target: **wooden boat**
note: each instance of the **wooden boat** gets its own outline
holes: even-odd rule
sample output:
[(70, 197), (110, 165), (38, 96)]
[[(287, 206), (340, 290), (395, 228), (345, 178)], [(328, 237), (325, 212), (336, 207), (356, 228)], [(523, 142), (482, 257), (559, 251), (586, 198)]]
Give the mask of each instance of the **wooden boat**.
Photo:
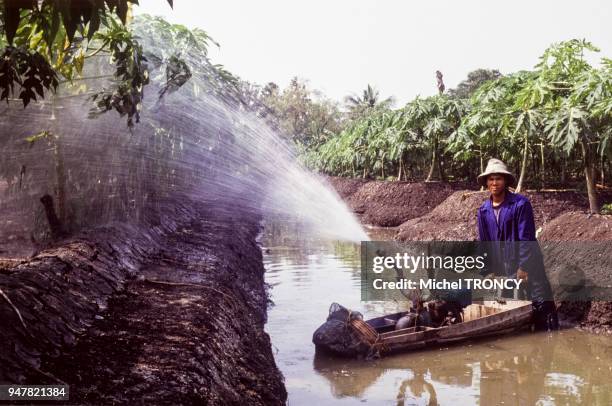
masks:
[(401, 312), (387, 315), (367, 320), (352, 320), (350, 323), (353, 330), (363, 341), (369, 345), (371, 350), (369, 355), (384, 355), (392, 353), (422, 349), (477, 338), (506, 334), (522, 330), (531, 326), (532, 320), (532, 307), (530, 301), (509, 301), (505, 304), (494, 301), (485, 301), (468, 305), (464, 310), (463, 322), (439, 327), (413, 327), (395, 330), (395, 326), (398, 320), (409, 312)]

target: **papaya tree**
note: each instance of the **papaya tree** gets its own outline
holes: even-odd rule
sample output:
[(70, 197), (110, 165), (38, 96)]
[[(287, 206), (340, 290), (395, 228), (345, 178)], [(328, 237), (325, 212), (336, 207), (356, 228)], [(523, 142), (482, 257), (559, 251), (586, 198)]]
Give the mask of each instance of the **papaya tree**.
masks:
[[(523, 71), (503, 77), (485, 84), (472, 96), (470, 104), (470, 111), (462, 121), (458, 131), (452, 134), (449, 140), (449, 149), (458, 158), (468, 159), (473, 156), (478, 156), (480, 163), (480, 170), (484, 171), (485, 156), (498, 157), (510, 164), (517, 164), (519, 168), (519, 176), (516, 189), (519, 193), (523, 187), (526, 177), (529, 151), (539, 138), (543, 129), (542, 114), (537, 105), (532, 99), (537, 96), (537, 92), (543, 90), (537, 81), (537, 74), (533, 72)], [(472, 154), (466, 153), (465, 148), (472, 149)]]
[(503, 112), (507, 108), (504, 89), (507, 79), (500, 79), (482, 85), (470, 98), (468, 110), (462, 119), (459, 127), (449, 137), (447, 151), (453, 153), (453, 158), (463, 160), (478, 159), (480, 172), (484, 172), (485, 157), (497, 155), (496, 148), (501, 131)]
[(508, 77), (509, 82), (507, 97), (508, 106), (502, 120), (502, 132), (512, 140), (517, 145), (521, 145), (520, 171), (516, 191), (520, 193), (526, 178), (529, 150), (539, 140), (539, 136), (543, 131), (543, 115), (539, 107), (539, 101), (544, 99), (550, 90), (548, 84), (540, 78), (537, 72), (522, 72)]
[(446, 142), (452, 133), (456, 131), (460, 125), (462, 117), (466, 109), (466, 103), (461, 99), (454, 99), (442, 94), (422, 99), (418, 97), (406, 106), (406, 113), (409, 117), (410, 121), (410, 128), (416, 138), (420, 138), (425, 142), (429, 149), (431, 155), (430, 166), (426, 181), (431, 181), (435, 179), (444, 180), (445, 178), (442, 162), (442, 159)]
[(547, 113), (546, 124), (546, 132), (552, 144), (561, 148), (568, 154), (575, 148), (579, 148), (582, 158), (582, 162), (591, 213), (597, 213), (599, 209), (595, 184), (595, 166), (598, 154), (602, 156), (609, 154), (609, 141), (612, 128), (612, 73), (610, 59), (603, 59), (601, 68), (594, 68), (584, 58), (585, 52), (599, 52), (595, 46), (584, 40), (570, 40), (552, 46), (545, 51), (538, 66), (542, 80), (546, 82), (551, 90), (538, 101), (542, 109)]

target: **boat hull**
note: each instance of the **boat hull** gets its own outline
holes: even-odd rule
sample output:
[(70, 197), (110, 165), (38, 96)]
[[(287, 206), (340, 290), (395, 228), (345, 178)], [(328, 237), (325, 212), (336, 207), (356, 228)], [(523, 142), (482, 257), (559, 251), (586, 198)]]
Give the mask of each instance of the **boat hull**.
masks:
[[(362, 356), (381, 356), (394, 353), (419, 350), (473, 339), (508, 334), (527, 329), (532, 325), (533, 313), (531, 302), (525, 301), (514, 301), (506, 303), (500, 303), (492, 301), (474, 303), (464, 309), (463, 322), (440, 327), (413, 327), (395, 330), (396, 322), (409, 312), (402, 312), (391, 314), (363, 321), (354, 321), (346, 328), (351, 328), (350, 333), (355, 336), (361, 337), (363, 342), (367, 344), (368, 351)], [(325, 346), (317, 345), (317, 350), (323, 350), (330, 351)]]
[(379, 339), (382, 344), (381, 353), (391, 353), (414, 350), (472, 339), (511, 333), (529, 328), (532, 323), (532, 310), (530, 301), (520, 303), (514, 303), (508, 306), (492, 306), (492, 303), (482, 304), (474, 304), (465, 309), (465, 322), (437, 328), (426, 327), (420, 328), (410, 328), (385, 332), (381, 332)]

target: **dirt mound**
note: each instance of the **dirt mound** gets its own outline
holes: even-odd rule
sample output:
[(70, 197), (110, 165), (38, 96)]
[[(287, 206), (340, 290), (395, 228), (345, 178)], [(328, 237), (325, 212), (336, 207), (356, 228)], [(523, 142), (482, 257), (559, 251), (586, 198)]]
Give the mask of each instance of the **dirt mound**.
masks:
[(460, 191), (454, 193), (429, 213), (421, 217), (410, 220), (402, 224), (399, 228), (396, 239), (407, 241), (416, 241), (421, 240), (425, 241), (438, 240), (456, 241), (465, 240), (473, 240), (477, 238), (476, 225), (476, 211), (488, 195), (486, 192)]
[[(383, 181), (335, 177), (326, 177), (327, 181), (337, 192), (364, 224), (386, 227), (394, 227), (402, 225), (401, 239), (462, 239), (475, 237), (475, 211), (486, 197), (486, 193), (478, 194), (469, 198), (463, 194), (476, 192), (475, 185), (465, 182), (446, 183), (436, 182), (415, 182)], [(544, 226), (555, 217), (570, 211), (586, 211), (588, 207), (588, 200), (584, 192), (566, 191), (527, 191), (523, 194), (529, 198), (532, 204), (537, 227)], [(415, 236), (408, 236), (409, 220), (416, 219), (422, 216), (426, 217), (415, 224), (421, 224), (415, 228)], [(612, 191), (606, 190), (599, 193), (600, 203), (612, 201)], [(429, 218), (433, 222), (428, 227), (424, 224)], [(454, 194), (460, 193), (452, 199), (445, 200)], [(436, 209), (441, 203), (448, 206)], [(427, 217), (428, 213), (434, 217)]]
[(597, 301), (595, 302), (591, 302), (583, 322), (580, 324), (583, 328), (593, 332), (600, 333), (612, 334), (612, 302)]
[[(534, 210), (536, 227), (542, 227), (540, 239), (546, 261), (547, 274), (556, 291), (564, 282), (566, 270), (576, 266), (583, 271), (586, 285), (605, 286), (612, 285), (610, 271), (612, 261), (610, 254), (612, 246), (605, 247), (607, 241), (612, 242), (612, 216), (590, 215), (585, 212), (589, 205), (585, 196), (574, 192), (533, 192), (524, 194), (531, 200)], [(396, 239), (403, 240), (469, 240), (477, 238), (476, 210), (489, 195), (485, 192), (460, 191), (453, 194), (429, 214), (408, 221), (400, 226)], [(603, 332), (612, 332), (612, 302), (597, 301), (591, 302), (585, 301), (582, 294), (582, 300), (572, 301), (564, 300), (559, 303), (560, 318), (568, 325), (579, 325), (592, 331)], [(587, 246), (583, 242), (593, 242)]]
[[(137, 268), (147, 257), (155, 252), (157, 245), (168, 234), (174, 232), (174, 227), (164, 225), (158, 234), (128, 227), (107, 227), (65, 242), (59, 247), (43, 251), (31, 259), (10, 263), (3, 261), (0, 270), (0, 288), (6, 297), (0, 301), (0, 382), (22, 383), (39, 381), (46, 374), (40, 370), (40, 360), (44, 355), (59, 356), (66, 349), (74, 345), (78, 338), (84, 334), (98, 312), (105, 308), (108, 298), (123, 287), (127, 279), (135, 273)], [(96, 241), (105, 241), (99, 245)]]
[(467, 185), (463, 183), (420, 182), (416, 183), (393, 181), (374, 181), (370, 180), (329, 177), (328, 181), (356, 214), (362, 223), (376, 226), (393, 227), (400, 225), (406, 221), (423, 215), (431, 211), (441, 202), (457, 190), (466, 189)]
[[(454, 193), (428, 214), (405, 222), (399, 228), (397, 239), (402, 240), (472, 240), (477, 238), (476, 214), (478, 209), (488, 196), (488, 192), (477, 192), (465, 190)], [(544, 227), (553, 219), (564, 213), (575, 211), (586, 211), (588, 207), (588, 201), (585, 195), (572, 191), (528, 191), (522, 194), (529, 198), (533, 207), (536, 228)]]
[(366, 179), (357, 178), (353, 178), (333, 177), (330, 176), (325, 178), (330, 185), (334, 188), (341, 198), (346, 199), (355, 193), (357, 190), (370, 181)]
[(612, 216), (608, 215), (592, 215), (581, 212), (570, 212), (557, 217), (544, 227), (541, 237), (542, 240), (561, 241), (601, 241), (612, 240)]
[[(547, 261), (546, 265), (550, 280), (558, 285), (565, 276), (563, 269), (578, 269), (587, 286), (594, 286), (599, 287), (611, 285), (609, 271), (611, 267), (612, 229), (612, 216), (596, 215), (590, 215), (580, 212), (570, 212), (557, 217), (544, 227), (541, 237), (543, 248), (552, 255), (546, 255)], [(578, 323), (586, 329), (597, 332), (612, 332), (612, 302), (604, 301), (571, 301), (565, 300), (559, 303), (559, 312), (561, 317), (574, 324)]]

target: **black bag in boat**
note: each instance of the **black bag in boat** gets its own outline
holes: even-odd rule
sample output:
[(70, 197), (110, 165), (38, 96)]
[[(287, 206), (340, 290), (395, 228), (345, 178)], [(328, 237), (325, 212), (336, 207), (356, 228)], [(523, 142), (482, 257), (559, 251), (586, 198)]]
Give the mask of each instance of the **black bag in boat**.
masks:
[(376, 341), (377, 333), (363, 321), (363, 317), (361, 313), (352, 311), (344, 307), (337, 303), (333, 303), (330, 307), (329, 314), (326, 322), (319, 327), (313, 334), (313, 342), (316, 346), (318, 352), (321, 350), (339, 355), (350, 357), (369, 354), (373, 343)]

